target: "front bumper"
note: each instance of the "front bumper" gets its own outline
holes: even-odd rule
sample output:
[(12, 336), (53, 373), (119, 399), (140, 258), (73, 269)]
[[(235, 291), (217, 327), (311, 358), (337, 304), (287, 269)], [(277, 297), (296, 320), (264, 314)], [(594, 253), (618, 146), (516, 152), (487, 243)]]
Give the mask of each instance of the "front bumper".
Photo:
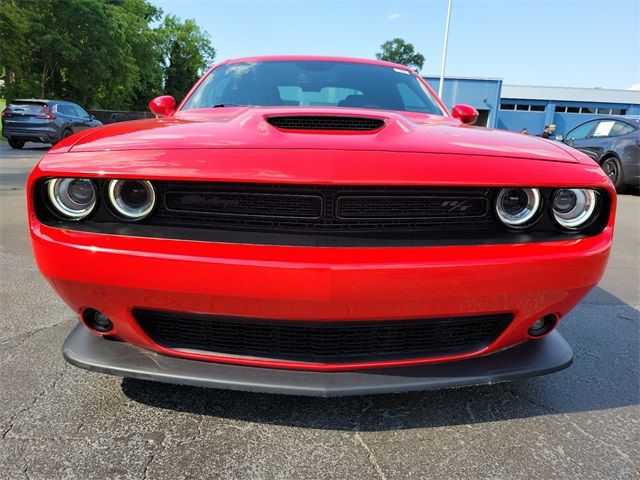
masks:
[(77, 325), (63, 344), (63, 357), (71, 364), (91, 371), (160, 382), (205, 387), (265, 393), (328, 397), (391, 393), (437, 389), (496, 383), (552, 373), (571, 366), (573, 355), (571, 348), (559, 333), (555, 332), (537, 341), (530, 341), (496, 353), (466, 360), (439, 364), (342, 372), (318, 372), (285, 370), (229, 365), (164, 356), (126, 343), (105, 339), (92, 334), (82, 326)]
[[(493, 353), (526, 341), (529, 326), (540, 317), (551, 313), (561, 317), (577, 304), (598, 281), (604, 270), (609, 252), (612, 231), (609, 227), (599, 236), (546, 243), (457, 247), (395, 248), (312, 248), (219, 244), (92, 234), (46, 227), (32, 218), (31, 226), (34, 251), (40, 269), (67, 303), (78, 313), (89, 307), (104, 312), (114, 323), (116, 336), (133, 345), (162, 354), (191, 360), (285, 369), (327, 371), (387, 368), (452, 361)], [(446, 317), (511, 312), (516, 316), (510, 326), (491, 344), (481, 350), (460, 355), (352, 364), (314, 364), (171, 350), (157, 344), (148, 337), (133, 317), (132, 310), (136, 308), (303, 321), (318, 320), (334, 322)]]
[[(115, 336), (133, 345), (162, 354), (191, 360), (307, 371), (339, 371), (402, 367), (460, 360), (496, 352), (529, 340), (528, 331), (531, 324), (543, 316), (553, 314), (561, 318), (582, 299), (601, 277), (609, 254), (612, 230), (608, 228), (600, 235), (583, 239), (531, 244), (458, 247), (393, 248), (312, 248), (219, 244), (92, 234), (46, 227), (32, 218), (32, 238), (35, 255), (40, 269), (64, 300), (78, 313), (89, 307), (105, 313), (115, 324)], [(169, 349), (153, 342), (131, 314), (134, 308), (285, 320), (338, 322), (446, 317), (513, 312), (515, 320), (494, 342), (480, 350), (458, 355), (338, 364), (291, 362), (281, 360)]]

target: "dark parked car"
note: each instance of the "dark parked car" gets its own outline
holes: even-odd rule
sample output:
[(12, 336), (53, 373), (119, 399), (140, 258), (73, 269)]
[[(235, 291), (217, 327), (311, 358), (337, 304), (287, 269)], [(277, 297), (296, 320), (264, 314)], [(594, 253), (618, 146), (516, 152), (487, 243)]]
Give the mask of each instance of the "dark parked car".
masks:
[(7, 138), (11, 148), (22, 149), (26, 141), (55, 144), (65, 138), (84, 129), (103, 125), (77, 104), (65, 101), (53, 100), (26, 99), (12, 101), (2, 113), (2, 135)]
[(586, 122), (576, 127), (565, 135), (562, 141), (588, 155), (600, 164), (602, 168), (614, 184), (618, 192), (622, 192), (627, 186), (640, 187), (640, 117), (632, 116), (612, 116)]

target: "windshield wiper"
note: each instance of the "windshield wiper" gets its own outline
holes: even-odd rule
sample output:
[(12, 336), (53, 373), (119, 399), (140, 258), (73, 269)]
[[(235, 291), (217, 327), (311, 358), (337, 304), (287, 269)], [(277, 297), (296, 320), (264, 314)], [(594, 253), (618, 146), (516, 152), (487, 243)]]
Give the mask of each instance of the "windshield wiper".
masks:
[(240, 105), (231, 103), (218, 103), (220, 104), (216, 104), (209, 108), (216, 108), (233, 107), (237, 107), (242, 106), (244, 105)]

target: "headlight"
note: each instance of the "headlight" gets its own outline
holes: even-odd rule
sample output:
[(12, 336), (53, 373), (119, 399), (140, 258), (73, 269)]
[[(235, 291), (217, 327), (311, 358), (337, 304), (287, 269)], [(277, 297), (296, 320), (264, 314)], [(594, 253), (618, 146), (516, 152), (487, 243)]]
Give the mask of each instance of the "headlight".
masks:
[(153, 209), (155, 205), (156, 197), (154, 188), (149, 181), (139, 180), (111, 180), (108, 185), (108, 195), (111, 205), (118, 214), (127, 219), (134, 220), (138, 220), (148, 215)]
[(92, 212), (96, 205), (96, 189), (93, 183), (90, 179), (75, 178), (58, 178), (47, 181), (48, 198), (50, 203), (58, 213), (67, 218), (75, 220), (79, 220), (87, 216)]
[(568, 229), (577, 229), (584, 225), (592, 218), (597, 202), (597, 195), (595, 191), (590, 189), (561, 189), (556, 191), (553, 197), (552, 208), (554, 217), (557, 223), (561, 226)]
[(506, 225), (512, 227), (521, 227), (532, 221), (538, 212), (541, 204), (539, 190), (535, 188), (504, 188), (499, 193), (496, 200), (496, 212), (501, 221)]

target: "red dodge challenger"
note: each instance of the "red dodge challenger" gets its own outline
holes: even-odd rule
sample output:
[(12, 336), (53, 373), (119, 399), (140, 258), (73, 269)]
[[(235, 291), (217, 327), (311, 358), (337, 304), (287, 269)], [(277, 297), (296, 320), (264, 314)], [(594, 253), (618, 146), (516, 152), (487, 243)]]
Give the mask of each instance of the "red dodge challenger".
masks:
[(81, 319), (62, 347), (64, 356), (72, 364), (94, 371), (172, 383), (263, 392), (329, 396), (408, 391), (497, 382), (558, 371), (572, 363), (572, 350), (554, 327), (597, 284), (605, 269), (612, 240), (616, 197), (612, 184), (593, 160), (561, 144), (503, 131), (469, 126), (478, 118), (475, 109), (459, 104), (449, 113), (423, 79), (404, 66), (378, 61), (325, 57), (289, 56), (236, 59), (216, 65), (200, 80), (177, 108), (173, 97), (157, 97), (149, 106), (161, 118), (110, 125), (77, 134), (54, 146), (33, 170), (28, 183), (29, 220), (34, 252), (41, 272)]

